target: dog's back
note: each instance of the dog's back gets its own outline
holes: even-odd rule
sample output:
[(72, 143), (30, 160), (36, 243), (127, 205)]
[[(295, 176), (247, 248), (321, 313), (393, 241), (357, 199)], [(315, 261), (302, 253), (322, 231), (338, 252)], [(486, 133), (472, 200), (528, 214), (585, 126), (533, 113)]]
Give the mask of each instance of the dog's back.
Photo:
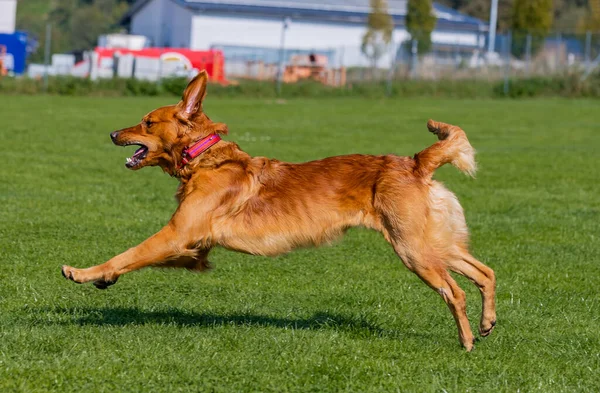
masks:
[[(349, 227), (362, 226), (384, 232), (406, 228), (393, 237), (404, 236), (411, 231), (424, 231), (432, 212), (439, 208), (437, 201), (441, 198), (432, 198), (432, 185), (431, 176), (435, 168), (447, 162), (453, 162), (455, 153), (463, 156), (465, 150), (472, 155), (459, 159), (459, 168), (464, 169), (464, 160), (474, 162), (472, 150), (462, 148), (470, 145), (463, 131), (440, 125), (444, 130), (438, 134), (440, 141), (416, 155), (416, 159), (394, 155), (376, 156), (359, 154), (331, 157), (319, 160), (297, 164), (239, 155), (241, 162), (237, 168), (236, 195), (228, 194), (228, 203), (220, 203), (220, 208), (236, 214), (215, 214), (213, 229), (217, 243), (223, 247), (258, 255), (277, 255), (301, 246), (316, 246), (335, 240)], [(457, 201), (453, 196), (445, 199)], [(474, 163), (465, 170), (470, 171)]]

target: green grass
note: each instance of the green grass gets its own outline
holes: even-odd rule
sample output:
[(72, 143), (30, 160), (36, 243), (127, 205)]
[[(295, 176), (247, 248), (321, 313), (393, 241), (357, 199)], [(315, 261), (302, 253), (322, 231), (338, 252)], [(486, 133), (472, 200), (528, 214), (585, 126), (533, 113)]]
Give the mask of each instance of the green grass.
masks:
[[(59, 270), (62, 263), (82, 267), (98, 264), (134, 245), (161, 228), (175, 208), (176, 182), (154, 167), (131, 173), (124, 168), (124, 159), (133, 149), (114, 147), (108, 132), (137, 122), (148, 111), (171, 100), (133, 98), (3, 97), (0, 107), (0, 185), (0, 391), (107, 391), (173, 392), (178, 391), (285, 391), (562, 392), (598, 391), (600, 384), (600, 205), (598, 165), (600, 143), (597, 101), (565, 100), (495, 101), (425, 100), (293, 100), (282, 103), (253, 99), (211, 99), (210, 94), (205, 108), (213, 120), (229, 123), (230, 137), (250, 153), (294, 162), (353, 152), (411, 155), (434, 142), (424, 125), (429, 117), (462, 125), (479, 153), (480, 172), (472, 181), (451, 168), (443, 168), (435, 175), (458, 195), (466, 211), (474, 254), (496, 271), (498, 282), (498, 327), (490, 337), (478, 341), (472, 354), (460, 348), (453, 319), (442, 300), (402, 265), (385, 241), (375, 232), (356, 229), (332, 247), (302, 250), (270, 260), (217, 249), (211, 256), (216, 269), (207, 274), (192, 274), (184, 271), (149, 269), (122, 277), (116, 285), (105, 291), (64, 281)], [(461, 277), (457, 280), (467, 292), (470, 320), (475, 331), (481, 309), (476, 288)]]

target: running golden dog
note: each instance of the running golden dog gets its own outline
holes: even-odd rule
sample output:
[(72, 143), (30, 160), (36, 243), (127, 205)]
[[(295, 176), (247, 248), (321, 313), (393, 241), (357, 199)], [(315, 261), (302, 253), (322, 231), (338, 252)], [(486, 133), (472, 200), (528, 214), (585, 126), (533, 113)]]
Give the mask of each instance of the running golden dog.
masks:
[(207, 257), (212, 247), (218, 246), (251, 254), (272, 256), (288, 252), (297, 247), (327, 243), (341, 235), (350, 227), (362, 226), (380, 231), (406, 266), (443, 298), (456, 320), (461, 344), (468, 350), (472, 350), (474, 338), (466, 315), (465, 294), (447, 270), (464, 275), (480, 289), (483, 306), (479, 329), (482, 336), (488, 335), (496, 324), (494, 272), (471, 255), (468, 250), (468, 232), (462, 208), (454, 194), (432, 178), (433, 171), (448, 162), (471, 176), (475, 171), (474, 151), (464, 132), (458, 127), (430, 120), (427, 126), (440, 140), (413, 157), (356, 155), (338, 156), (300, 164), (287, 163), (262, 157), (251, 157), (232, 142), (220, 140), (219, 134), (227, 134), (227, 125), (210, 121), (202, 108), (208, 77), (203, 71), (190, 82), (178, 104), (157, 109), (146, 115), (138, 125), (111, 133), (112, 141), (119, 146), (140, 145), (138, 149), (125, 165), (134, 170), (147, 166), (160, 166), (164, 171), (180, 180), (177, 196), (179, 206), (166, 226), (147, 240), (102, 264), (84, 269), (62, 266), (62, 275), (77, 283), (93, 282), (95, 286), (102, 289), (115, 283), (122, 274), (150, 266), (180, 267), (200, 271), (209, 268)]

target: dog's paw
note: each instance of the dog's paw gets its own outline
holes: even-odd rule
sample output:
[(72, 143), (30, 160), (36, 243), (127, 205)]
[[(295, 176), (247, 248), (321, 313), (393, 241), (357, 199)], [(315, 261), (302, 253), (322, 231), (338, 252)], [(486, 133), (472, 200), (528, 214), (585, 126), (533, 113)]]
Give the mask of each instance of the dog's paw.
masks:
[(474, 349), (474, 345), (476, 341), (476, 339), (474, 338), (468, 338), (461, 342), (461, 343), (464, 348), (465, 348), (466, 352), (470, 352)]
[(117, 281), (117, 279), (109, 281), (105, 280), (102, 280), (94, 281), (93, 284), (97, 289), (101, 289), (102, 290), (106, 289), (110, 286), (114, 285)]
[(67, 279), (79, 284), (84, 283), (81, 280), (79, 276), (78, 269), (65, 265), (64, 264), (61, 268), (61, 275)]
[(196, 260), (186, 266), (186, 269), (192, 272), (196, 272), (200, 273), (202, 272), (206, 272), (213, 269), (213, 267), (211, 263), (207, 260)]
[(496, 320), (494, 320), (488, 323), (482, 323), (479, 328), (480, 335), (483, 337), (486, 337), (490, 335), (496, 325)]

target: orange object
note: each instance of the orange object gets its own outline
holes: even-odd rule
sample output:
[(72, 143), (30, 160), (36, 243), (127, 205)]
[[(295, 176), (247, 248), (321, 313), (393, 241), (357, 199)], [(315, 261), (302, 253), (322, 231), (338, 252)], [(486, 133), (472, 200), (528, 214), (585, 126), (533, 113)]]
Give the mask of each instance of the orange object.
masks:
[(284, 83), (295, 83), (300, 80), (311, 79), (319, 82), (325, 85), (339, 87), (345, 85), (345, 68), (336, 69), (328, 68), (328, 57), (321, 55), (309, 54), (311, 55), (297, 55), (292, 57), (289, 64), (285, 68), (283, 75), (283, 79)]
[(130, 54), (136, 57), (143, 57), (161, 59), (164, 61), (180, 61), (186, 64), (189, 69), (206, 70), (212, 82), (223, 83), (228, 83), (225, 76), (224, 67), (225, 60), (222, 51), (217, 50), (199, 51), (182, 48), (146, 48), (139, 50), (119, 49), (96, 47), (95, 51), (98, 55), (99, 62), (106, 58), (113, 58), (116, 52), (122, 55)]
[(0, 45), (0, 76), (6, 76), (8, 71), (5, 65), (6, 65), (5, 61), (6, 57), (7, 49), (5, 45)]

